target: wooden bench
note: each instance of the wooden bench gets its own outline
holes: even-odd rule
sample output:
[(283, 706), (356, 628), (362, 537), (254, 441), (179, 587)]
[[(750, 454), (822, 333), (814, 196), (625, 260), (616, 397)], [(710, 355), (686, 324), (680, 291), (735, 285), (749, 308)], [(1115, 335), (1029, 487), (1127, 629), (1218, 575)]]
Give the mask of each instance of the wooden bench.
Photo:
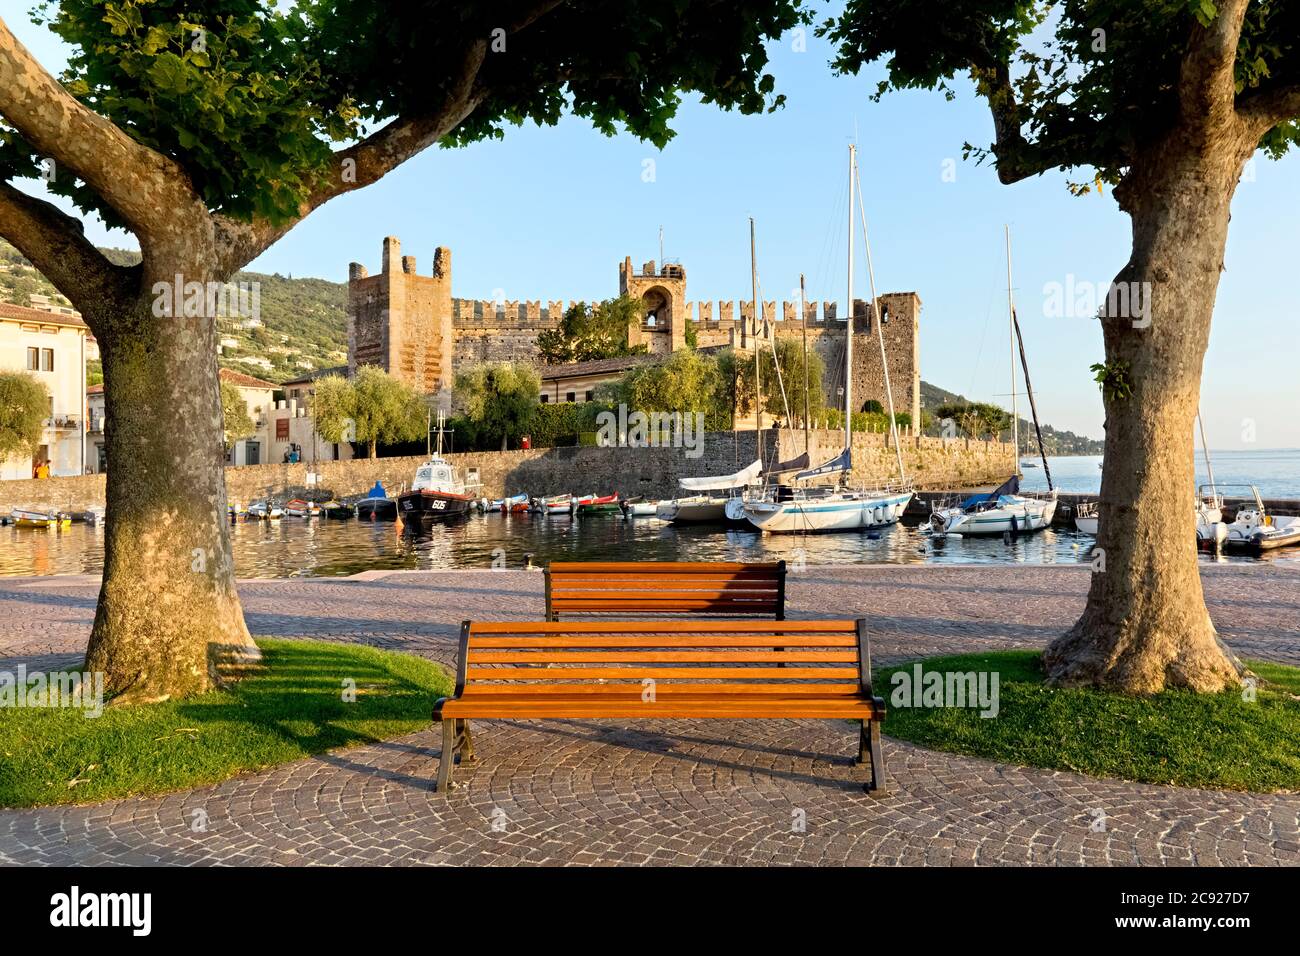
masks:
[(443, 741), (436, 790), (451, 788), (454, 764), (471, 765), (474, 761), (470, 719), (621, 718), (843, 718), (861, 721), (857, 762), (871, 764), (871, 778), (865, 789), (873, 794), (885, 792), (885, 771), (880, 726), (885, 716), (884, 700), (872, 692), (869, 640), (864, 619), (774, 622), (728, 621), (513, 622), (464, 622), (461, 631), (456, 688), (452, 697), (438, 699), (432, 717), (443, 724)]
[(770, 563), (656, 562), (552, 562), (545, 571), (546, 620), (558, 621), (561, 614), (677, 614), (762, 617), (784, 620), (786, 567), (785, 561)]

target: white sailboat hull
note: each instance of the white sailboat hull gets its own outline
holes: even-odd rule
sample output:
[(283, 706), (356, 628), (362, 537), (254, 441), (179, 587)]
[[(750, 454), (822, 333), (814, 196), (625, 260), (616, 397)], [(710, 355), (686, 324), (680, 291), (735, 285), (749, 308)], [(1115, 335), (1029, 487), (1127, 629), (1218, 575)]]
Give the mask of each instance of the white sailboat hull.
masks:
[(744, 503), (744, 512), (750, 523), (763, 532), (774, 533), (808, 533), (865, 530), (887, 527), (899, 521), (912, 497), (912, 493), (872, 493), (868, 492), (778, 502), (756, 501)]
[(936, 531), (942, 533), (956, 533), (965, 536), (993, 536), (1008, 533), (1025, 533), (1037, 531), (1050, 526), (1056, 510), (1057, 499), (1053, 497), (1048, 499), (1026, 499), (977, 512), (966, 513), (956, 509), (934, 513), (942, 518), (942, 527), (936, 522)]

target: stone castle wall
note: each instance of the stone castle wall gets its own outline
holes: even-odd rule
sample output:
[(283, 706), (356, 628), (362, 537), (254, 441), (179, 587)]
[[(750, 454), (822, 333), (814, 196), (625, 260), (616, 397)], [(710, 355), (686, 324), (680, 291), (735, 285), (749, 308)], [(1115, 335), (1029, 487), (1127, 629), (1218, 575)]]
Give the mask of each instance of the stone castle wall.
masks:
[[(451, 296), (451, 254), (444, 246), (435, 250), (432, 276), (419, 275), (414, 257), (401, 257), (398, 238), (384, 239), (382, 273), (371, 276), (359, 262), (350, 265), (348, 306), (349, 370), (371, 363), (396, 373), (428, 394), (450, 387), (457, 369), (486, 362), (513, 361), (538, 362), (537, 337), (543, 329), (554, 328), (573, 301), (511, 300), (499, 301), (462, 299)], [(798, 303), (765, 301), (759, 323), (751, 301), (685, 301), (685, 271), (681, 266), (646, 263), (638, 274), (627, 257), (619, 268), (619, 292), (641, 297), (657, 320), (628, 330), (632, 344), (645, 344), (653, 354), (666, 354), (684, 346), (686, 328), (693, 328), (698, 345), (752, 349), (759, 340), (801, 335)], [(879, 297), (895, 410), (920, 421), (919, 297), (914, 293), (888, 293)], [(805, 306), (810, 348), (820, 356), (826, 369), (823, 381), (828, 406), (839, 406), (838, 390), (844, 385), (844, 325), (835, 302), (809, 303)], [(873, 399), (886, 406), (884, 371), (869, 302), (855, 301), (853, 398), (855, 409)]]

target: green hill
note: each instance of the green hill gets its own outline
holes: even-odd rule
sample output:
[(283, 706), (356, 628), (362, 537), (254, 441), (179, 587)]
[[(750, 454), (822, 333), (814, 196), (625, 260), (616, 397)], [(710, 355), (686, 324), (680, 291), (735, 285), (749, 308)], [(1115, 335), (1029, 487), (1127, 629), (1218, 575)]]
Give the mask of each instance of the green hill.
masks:
[[(1048, 455), (1101, 455), (1104, 450), (1104, 442), (1054, 428), (1044, 423), (1042, 429), (1044, 446)], [(922, 407), (927, 410), (932, 410), (946, 404), (965, 404), (970, 401), (962, 395), (950, 392), (922, 380), (920, 388)], [(1022, 443), (1030, 442), (1029, 447), (1034, 449), (1032, 420), (1021, 418), (1020, 431)]]
[[(310, 370), (346, 365), (346, 285), (315, 278), (297, 279), (276, 274), (241, 272), (234, 277), (236, 282), (258, 282), (260, 327), (245, 328), (238, 318), (220, 320), (221, 339), (233, 344), (223, 345), (220, 361), (222, 366), (277, 383), (300, 376)], [(11, 244), (0, 239), (0, 299), (19, 305), (29, 305), (31, 295), (46, 295), (56, 304), (71, 305)], [(139, 261), (139, 253), (130, 250), (102, 249), (106, 256), (116, 264), (129, 265)]]

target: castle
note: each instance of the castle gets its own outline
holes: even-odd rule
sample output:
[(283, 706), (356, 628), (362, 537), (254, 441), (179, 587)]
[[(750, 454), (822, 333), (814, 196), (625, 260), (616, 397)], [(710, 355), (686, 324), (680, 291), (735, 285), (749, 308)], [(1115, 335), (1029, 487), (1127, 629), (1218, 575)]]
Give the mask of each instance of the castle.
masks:
[[(365, 363), (380, 366), (427, 394), (449, 390), (457, 370), (484, 362), (511, 361), (538, 363), (537, 334), (558, 324), (566, 308), (563, 302), (466, 300), (452, 296), (451, 253), (446, 247), (435, 248), (431, 275), (419, 275), (414, 256), (401, 256), (399, 239), (389, 236), (383, 240), (382, 272), (372, 276), (359, 262), (350, 264), (347, 308), (349, 376)], [(645, 306), (640, 322), (628, 329), (629, 345), (645, 344), (651, 353), (666, 355), (686, 346), (686, 328), (692, 327), (698, 348), (728, 346), (747, 351), (778, 336), (801, 336), (798, 303), (766, 301), (759, 322), (752, 301), (694, 302), (686, 301), (686, 273), (682, 265), (647, 263), (637, 273), (629, 256), (619, 266), (619, 293), (639, 298)], [(920, 424), (919, 295), (907, 292), (880, 295), (880, 317), (896, 411), (910, 413), (914, 424)], [(808, 346), (823, 360), (827, 406), (838, 407), (844, 375), (844, 327), (834, 302), (806, 303)], [(873, 399), (886, 406), (884, 374), (869, 301), (854, 300), (853, 398), (856, 408)]]

